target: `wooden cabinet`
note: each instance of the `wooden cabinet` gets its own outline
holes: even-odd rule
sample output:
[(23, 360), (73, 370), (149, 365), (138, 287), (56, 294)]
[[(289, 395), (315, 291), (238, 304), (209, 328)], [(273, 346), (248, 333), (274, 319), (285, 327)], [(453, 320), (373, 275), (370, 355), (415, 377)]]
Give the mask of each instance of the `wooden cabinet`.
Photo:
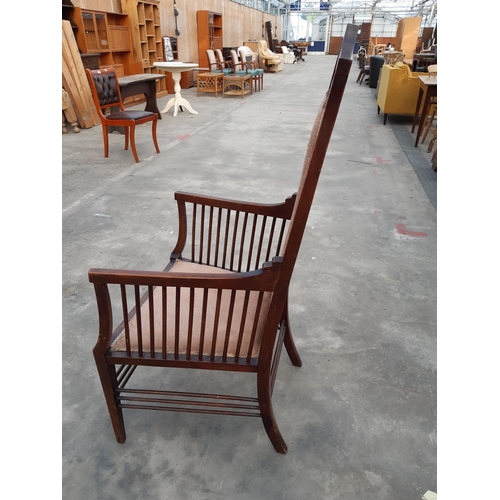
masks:
[[(154, 62), (160, 62), (164, 60), (163, 50), (163, 44), (160, 21), (159, 0), (122, 0), (122, 10), (129, 16), (131, 29), (132, 51), (133, 57), (135, 61), (141, 64), (143, 73), (154, 74), (163, 74), (154, 66)], [(166, 83), (165, 78), (157, 82), (157, 96), (167, 95)]]
[(199, 64), (200, 68), (210, 68), (206, 50), (211, 49), (223, 49), (223, 40), (222, 29), (223, 31), (222, 15), (211, 11), (199, 10), (197, 13), (198, 35), (198, 48)]
[(101, 54), (80, 54), (81, 59), (84, 67), (86, 69), (95, 70), (100, 69), (99, 62), (99, 55)]
[(416, 51), (418, 43), (418, 39), (422, 18), (423, 17), (416, 17), (406, 18), (399, 20), (397, 31), (394, 44), (397, 51), (402, 51), (405, 55), (405, 59), (410, 60), (412, 59)]
[(80, 52), (84, 54), (93, 54), (97, 55), (100, 67), (114, 66), (118, 77), (137, 73), (140, 66), (134, 63), (131, 50), (131, 42), (129, 20), (127, 15), (119, 13), (112, 13), (88, 10), (75, 7), (73, 11), (74, 32)]

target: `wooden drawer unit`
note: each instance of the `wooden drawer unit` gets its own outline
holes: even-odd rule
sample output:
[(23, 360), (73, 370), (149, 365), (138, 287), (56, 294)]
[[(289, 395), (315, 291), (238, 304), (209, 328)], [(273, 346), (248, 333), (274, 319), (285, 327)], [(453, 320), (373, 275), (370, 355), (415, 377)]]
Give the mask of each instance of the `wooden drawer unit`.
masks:
[(80, 54), (84, 68), (87, 69), (93, 70), (100, 69), (99, 62), (99, 55), (101, 54)]

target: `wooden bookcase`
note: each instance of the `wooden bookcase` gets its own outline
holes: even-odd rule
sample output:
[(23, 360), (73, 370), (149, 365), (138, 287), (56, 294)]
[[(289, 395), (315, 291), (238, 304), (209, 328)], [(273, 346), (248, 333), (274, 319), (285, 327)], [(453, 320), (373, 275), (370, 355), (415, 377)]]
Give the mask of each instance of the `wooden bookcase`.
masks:
[[(122, 0), (122, 9), (124, 13), (128, 15), (130, 19), (133, 60), (141, 64), (143, 73), (154, 74), (163, 74), (154, 66), (154, 62), (159, 62), (164, 61), (163, 44), (160, 21), (159, 0)], [(166, 79), (163, 79), (157, 82), (157, 96), (160, 97), (167, 94)]]
[(114, 66), (118, 77), (133, 74), (140, 72), (140, 66), (134, 63), (131, 48), (131, 43), (129, 19), (126, 14), (88, 10), (75, 7), (72, 14), (73, 28), (79, 49), (82, 54), (96, 54), (99, 59), (99, 67)]
[(197, 13), (198, 37), (198, 48), (199, 64), (200, 68), (210, 68), (206, 50), (211, 49), (223, 49), (223, 27), (222, 16), (220, 13), (204, 10), (198, 10)]

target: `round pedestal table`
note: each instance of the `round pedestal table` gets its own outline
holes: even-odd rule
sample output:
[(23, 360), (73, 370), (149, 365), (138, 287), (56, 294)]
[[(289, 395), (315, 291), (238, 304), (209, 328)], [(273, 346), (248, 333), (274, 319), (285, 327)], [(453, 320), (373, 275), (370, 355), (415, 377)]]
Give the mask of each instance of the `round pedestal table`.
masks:
[(181, 96), (181, 87), (180, 85), (181, 73), (185, 71), (190, 71), (199, 66), (199, 64), (178, 62), (174, 61), (175, 62), (154, 62), (154, 66), (163, 71), (170, 72), (174, 81), (174, 96), (168, 102), (166, 106), (162, 111), (162, 113), (168, 112), (171, 107), (174, 107), (173, 117), (177, 116), (179, 107), (184, 107), (190, 112), (194, 114), (198, 114), (198, 112), (194, 110), (186, 99)]

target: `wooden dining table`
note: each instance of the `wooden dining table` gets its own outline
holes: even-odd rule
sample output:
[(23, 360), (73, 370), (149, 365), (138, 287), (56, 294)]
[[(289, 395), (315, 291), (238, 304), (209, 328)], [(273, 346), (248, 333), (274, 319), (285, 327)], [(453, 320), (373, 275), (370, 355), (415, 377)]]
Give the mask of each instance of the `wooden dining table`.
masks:
[(411, 131), (413, 134), (419, 116), (419, 112), (422, 102), (423, 97), (424, 99), (421, 115), (414, 146), (417, 147), (423, 129), (429, 112), (431, 99), (437, 97), (437, 76), (418, 76), (420, 84), (419, 92)]

